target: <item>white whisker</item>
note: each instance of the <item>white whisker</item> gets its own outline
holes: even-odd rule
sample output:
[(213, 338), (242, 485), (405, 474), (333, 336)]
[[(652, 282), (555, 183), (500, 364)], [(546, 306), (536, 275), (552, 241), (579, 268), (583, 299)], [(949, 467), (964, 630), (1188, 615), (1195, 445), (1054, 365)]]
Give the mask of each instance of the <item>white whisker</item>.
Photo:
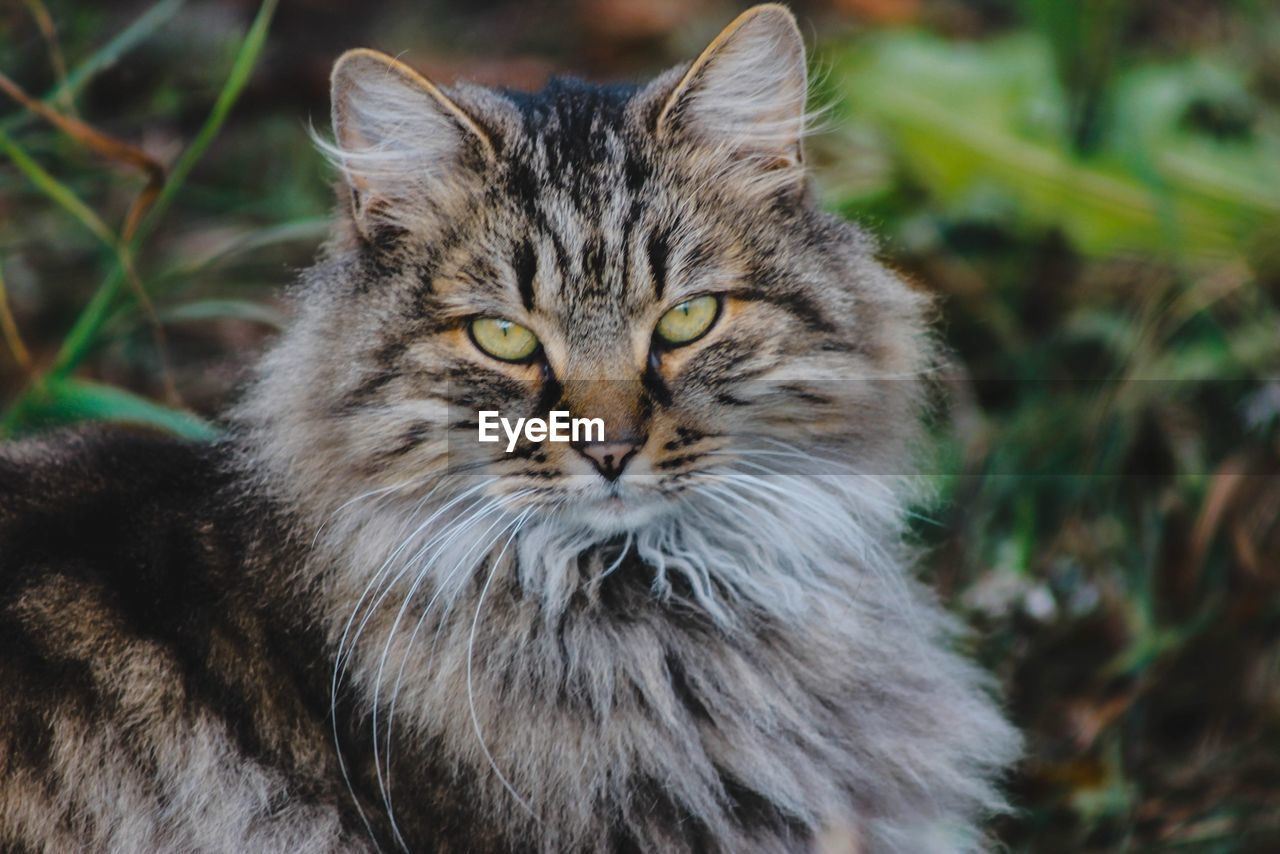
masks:
[[(486, 541), (482, 533), (449, 572), (436, 586), (436, 590), (423, 608), (406, 643), (391, 694), (387, 716), (386, 739), (388, 755), (388, 767), (386, 777), (386, 805), (388, 813), (394, 824), (394, 808), (392, 803), (389, 754), (392, 740), (395, 710), (406, 666), (422, 625), (429, 615), (433, 606), (443, 593), (454, 576), (465, 568), (475, 554), (486, 555), (503, 533), (515, 524), (515, 520), (509, 520)], [(524, 490), (502, 498), (501, 506), (504, 510), (515, 500), (530, 491)], [(430, 566), (423, 566), (418, 582), (430, 571)], [(413, 596), (413, 589), (407, 596), (406, 601)], [(485, 533), (494, 528), (495, 522)]]
[[(379, 697), (388, 656), (392, 645), (396, 640), (400, 624), (422, 581), (427, 578), (428, 572), (420, 570), (415, 580), (403, 598), (386, 638), (377, 666), (373, 693), (372, 716), (373, 753), (375, 772), (384, 804), (390, 813), (389, 785), (381, 770), (378, 733)], [(498, 499), (493, 499), (480, 510), (472, 514), (464, 524), (457, 524), (446, 530), (449, 534), (439, 541), (441, 550), (487, 516), (502, 508), (503, 502)], [(413, 563), (408, 563), (397, 579), (405, 574)], [(485, 534), (499, 523), (500, 519), (490, 525)], [(395, 829), (392, 817), (393, 831), (398, 833)]]
[(498, 556), (492, 561), (492, 565), (478, 599), (468, 638), (466, 661), (466, 678), (468, 703), (472, 724), (481, 749), (497, 778), (516, 801), (536, 821), (537, 815), (529, 804), (518, 792), (498, 767), (484, 739), (475, 707), (473, 669), (474, 642), (481, 611), (491, 583), (510, 544), (519, 533), (532, 509), (526, 509), (517, 519), (513, 529)]

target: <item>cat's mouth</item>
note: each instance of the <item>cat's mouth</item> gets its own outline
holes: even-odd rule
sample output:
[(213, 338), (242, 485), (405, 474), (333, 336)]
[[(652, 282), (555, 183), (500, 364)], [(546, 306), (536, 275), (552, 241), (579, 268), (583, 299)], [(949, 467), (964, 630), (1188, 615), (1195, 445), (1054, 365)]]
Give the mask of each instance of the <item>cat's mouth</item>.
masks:
[(644, 527), (669, 512), (671, 505), (669, 500), (650, 491), (622, 481), (608, 483), (594, 483), (583, 489), (567, 503), (563, 511), (566, 517), (595, 531), (607, 533), (623, 533)]

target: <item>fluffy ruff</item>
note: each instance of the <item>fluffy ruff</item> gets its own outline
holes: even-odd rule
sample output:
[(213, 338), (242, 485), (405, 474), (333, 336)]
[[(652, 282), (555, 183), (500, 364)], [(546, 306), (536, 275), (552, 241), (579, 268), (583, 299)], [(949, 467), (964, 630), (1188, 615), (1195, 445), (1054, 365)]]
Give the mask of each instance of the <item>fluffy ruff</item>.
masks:
[[(753, 463), (712, 476), (670, 513), (625, 536), (602, 533), (560, 511), (521, 504), (521, 495), (491, 496), (492, 478), (443, 478), (428, 489), (391, 488), (353, 500), (332, 513), (319, 539), (331, 641), (336, 651), (335, 694), (349, 683), (368, 703), (385, 810), (414, 808), (391, 783), (388, 751), (406, 743), (440, 745), (445, 765), (466, 769), (482, 781), (482, 813), (514, 839), (548, 852), (602, 848), (621, 826), (650, 850), (796, 850), (832, 827), (851, 830), (868, 851), (980, 849), (980, 820), (1005, 806), (991, 783), (1017, 752), (1018, 738), (988, 698), (986, 679), (946, 647), (956, 628), (924, 590), (902, 576), (897, 530), (911, 479), (869, 475), (784, 475)], [(681, 828), (645, 800), (656, 785), (687, 824)]]

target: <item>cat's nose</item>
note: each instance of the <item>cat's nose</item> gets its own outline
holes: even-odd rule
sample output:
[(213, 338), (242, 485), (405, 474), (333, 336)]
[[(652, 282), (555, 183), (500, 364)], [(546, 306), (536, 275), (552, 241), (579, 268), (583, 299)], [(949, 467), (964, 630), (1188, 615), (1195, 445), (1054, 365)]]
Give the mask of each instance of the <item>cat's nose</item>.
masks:
[(629, 437), (619, 441), (578, 443), (574, 445), (575, 449), (592, 463), (598, 472), (608, 481), (615, 481), (622, 473), (627, 464), (643, 446), (645, 441), (645, 437), (637, 438)]

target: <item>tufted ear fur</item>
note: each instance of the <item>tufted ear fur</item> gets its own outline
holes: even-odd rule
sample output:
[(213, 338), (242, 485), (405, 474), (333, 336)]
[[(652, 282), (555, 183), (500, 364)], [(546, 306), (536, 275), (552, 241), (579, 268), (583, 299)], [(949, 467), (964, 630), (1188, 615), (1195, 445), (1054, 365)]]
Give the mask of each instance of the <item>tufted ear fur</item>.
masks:
[(410, 228), (415, 214), (440, 205), (442, 198), (459, 179), (470, 157), (492, 160), (494, 148), (489, 137), (471, 117), (435, 85), (400, 61), (376, 51), (360, 48), (346, 52), (336, 61), (331, 78), (332, 119), (335, 141), (317, 143), (342, 172), (352, 193), (351, 212), (358, 231), (366, 238), (381, 224)]
[(686, 71), (658, 115), (656, 130), (660, 138), (684, 134), (697, 142), (723, 151), (756, 171), (782, 171), (782, 180), (801, 177), (807, 82), (804, 44), (792, 13), (780, 4), (765, 4), (745, 11), (718, 35)]

